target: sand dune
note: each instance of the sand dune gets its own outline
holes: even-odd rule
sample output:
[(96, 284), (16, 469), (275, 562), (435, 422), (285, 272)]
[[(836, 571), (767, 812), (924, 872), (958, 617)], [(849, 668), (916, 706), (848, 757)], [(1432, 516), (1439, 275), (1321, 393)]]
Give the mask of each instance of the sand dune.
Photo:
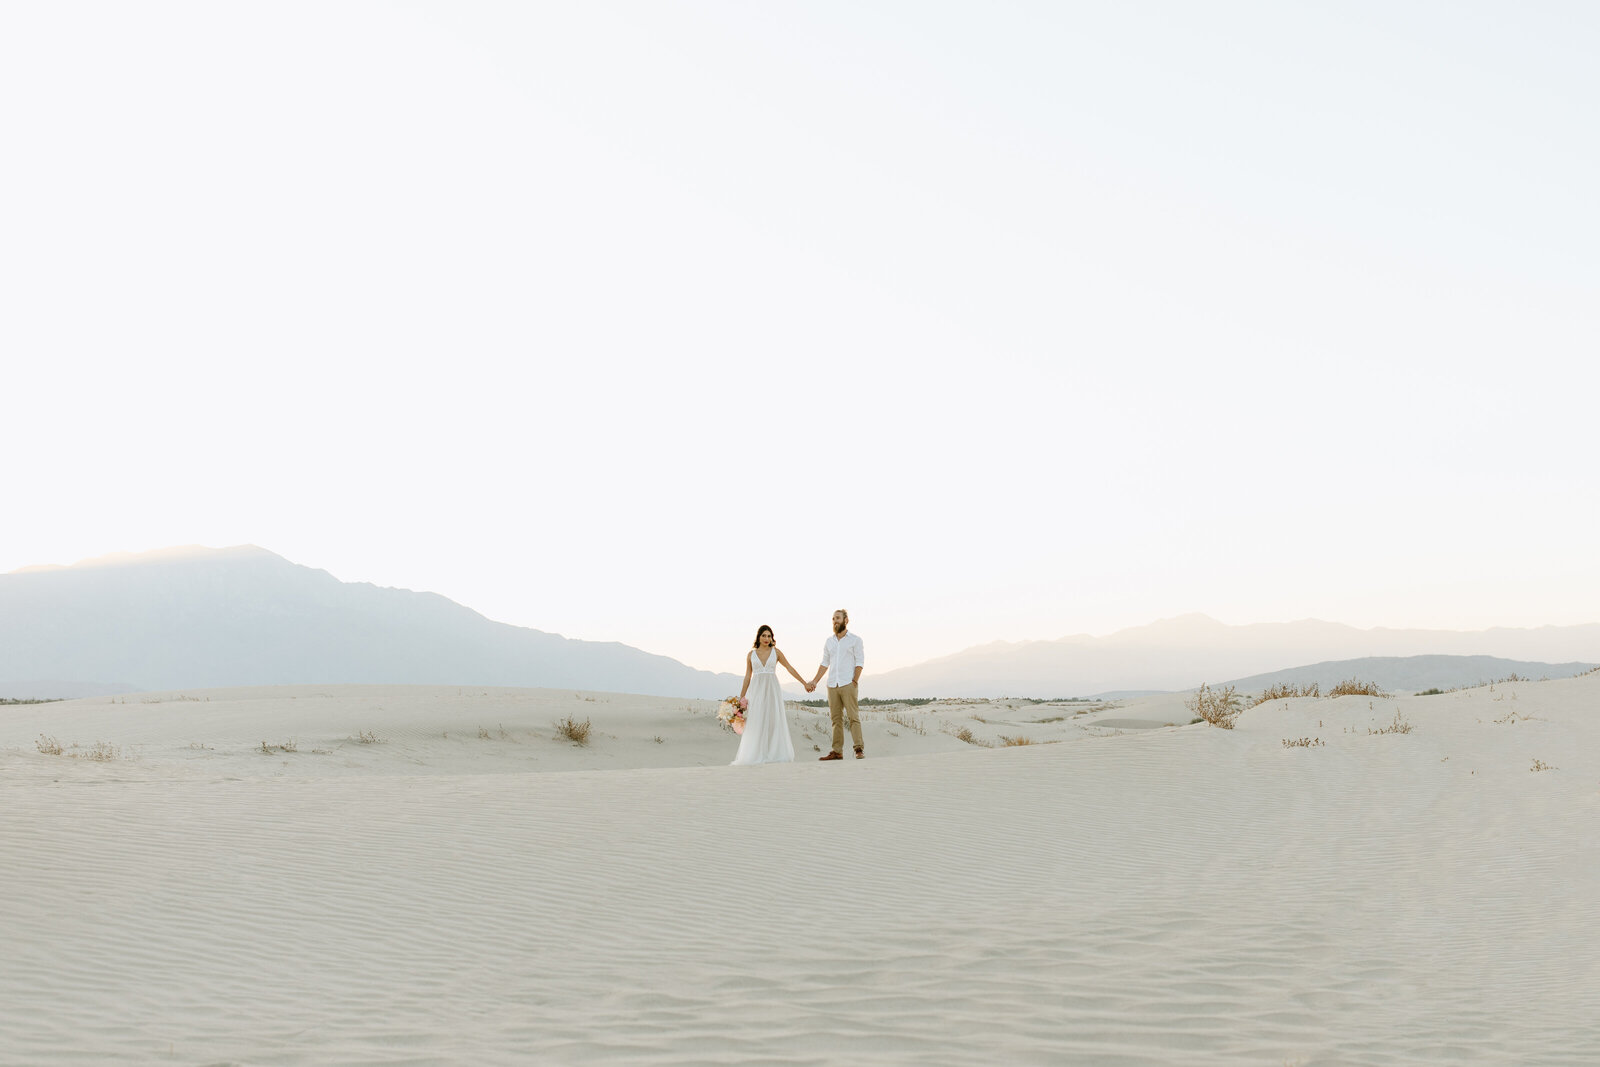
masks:
[[(734, 739), (714, 723), (709, 702), (533, 690), (349, 687), (191, 692), (0, 709), (0, 900), (0, 1061), (19, 1063), (157, 1062), (311, 1064), (599, 1063), (1592, 1064), (1600, 1060), (1599, 851), (1588, 828), (1600, 812), (1600, 675), (1393, 700), (1361, 697), (1271, 702), (1244, 713), (1233, 732), (1188, 723), (1179, 697), (1099, 707), (950, 703), (868, 716), (869, 760), (730, 769)], [(551, 723), (569, 715), (594, 723), (589, 747), (559, 741)], [(943, 732), (964, 727), (980, 742), (1020, 736), (1057, 743), (983, 749)], [(810, 752), (821, 716), (796, 710), (796, 749)], [(61, 741), (62, 755), (39, 751), (39, 734)], [(1377, 734), (1399, 714), (1412, 732)]]

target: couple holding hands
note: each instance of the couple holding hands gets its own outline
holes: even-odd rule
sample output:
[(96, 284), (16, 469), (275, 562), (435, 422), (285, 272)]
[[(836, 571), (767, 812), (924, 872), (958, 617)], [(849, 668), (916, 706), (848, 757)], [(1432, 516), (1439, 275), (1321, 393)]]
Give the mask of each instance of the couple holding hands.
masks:
[(832, 615), (833, 632), (826, 641), (817, 674), (808, 682), (792, 667), (777, 646), (771, 626), (759, 627), (754, 646), (746, 658), (746, 672), (739, 699), (748, 702), (744, 730), (733, 765), (794, 761), (795, 756), (786, 716), (784, 700), (776, 673), (780, 664), (811, 693), (826, 674), (832, 732), (831, 750), (821, 760), (843, 760), (844, 725), (848, 721), (856, 758), (864, 758), (863, 737), (858, 708), (857, 685), (864, 666), (863, 643), (859, 637), (848, 632), (849, 613), (841, 608)]

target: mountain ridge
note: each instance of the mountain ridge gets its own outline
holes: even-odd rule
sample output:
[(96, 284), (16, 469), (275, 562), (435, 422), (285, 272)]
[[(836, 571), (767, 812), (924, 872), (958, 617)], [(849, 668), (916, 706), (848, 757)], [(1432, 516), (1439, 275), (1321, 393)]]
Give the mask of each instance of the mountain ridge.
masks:
[(216, 549), (188, 547), (98, 558), (68, 567), (27, 568), (0, 576), (0, 681), (6, 689), (25, 679), (122, 680), (143, 691), (208, 686), (359, 683), (503, 685), (606, 690), (667, 696), (710, 697), (725, 695), (738, 677), (698, 670), (672, 659), (615, 642), (590, 642), (492, 620), (437, 593), (346, 582), (253, 545)]

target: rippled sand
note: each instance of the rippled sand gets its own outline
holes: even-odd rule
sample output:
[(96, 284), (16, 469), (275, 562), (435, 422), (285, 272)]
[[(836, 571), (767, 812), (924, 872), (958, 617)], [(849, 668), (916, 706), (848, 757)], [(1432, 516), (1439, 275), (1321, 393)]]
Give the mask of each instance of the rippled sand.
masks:
[[(1593, 903), (1600, 894), (1600, 675), (1423, 697), (1278, 701), (1247, 711), (1232, 732), (1201, 725), (1126, 730), (1093, 724), (1188, 722), (1177, 698), (1153, 698), (1085, 714), (1021, 705), (937, 706), (869, 716), (869, 760), (731, 769), (732, 739), (713, 724), (708, 702), (538, 691), (352, 687), (193, 693), (0, 709), (0, 1062), (19, 1063), (456, 1064), (460, 1063), (805, 1064), (1593, 1064), (1600, 1061), (1600, 933)], [(1024, 730), (1055, 744), (984, 748), (962, 743), (940, 728), (965, 723), (992, 740)], [(589, 717), (596, 733), (584, 749), (557, 740), (553, 720)], [(820, 717), (797, 711), (796, 748), (808, 752)], [(104, 763), (83, 758), (97, 741), (116, 750)], [(63, 742), (61, 756), (38, 751), (40, 733)], [(1413, 731), (1375, 735), (1399, 713)]]

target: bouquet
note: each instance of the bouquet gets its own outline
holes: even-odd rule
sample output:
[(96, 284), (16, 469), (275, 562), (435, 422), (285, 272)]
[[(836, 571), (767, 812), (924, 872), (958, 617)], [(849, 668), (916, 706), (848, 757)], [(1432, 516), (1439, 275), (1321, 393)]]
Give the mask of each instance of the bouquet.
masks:
[(745, 712), (748, 707), (748, 701), (735, 697), (728, 697), (718, 706), (717, 717), (722, 723), (737, 734), (742, 734), (745, 726)]

